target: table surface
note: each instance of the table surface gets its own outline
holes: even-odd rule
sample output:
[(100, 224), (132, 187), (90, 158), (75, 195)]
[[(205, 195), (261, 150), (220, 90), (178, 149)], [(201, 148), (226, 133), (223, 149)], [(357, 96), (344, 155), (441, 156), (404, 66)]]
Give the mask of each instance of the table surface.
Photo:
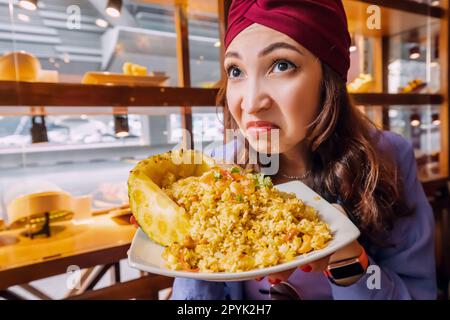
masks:
[(134, 226), (127, 223), (126, 216), (121, 218), (113, 214), (105, 214), (78, 221), (66, 221), (52, 224), (52, 236), (48, 238), (39, 238), (31, 239), (23, 235), (24, 229), (11, 230), (0, 232), (0, 289), (13, 285), (24, 283), (50, 276), (67, 272), (68, 267), (74, 265), (79, 266), (81, 269), (115, 262), (126, 257), (129, 246), (136, 230)]

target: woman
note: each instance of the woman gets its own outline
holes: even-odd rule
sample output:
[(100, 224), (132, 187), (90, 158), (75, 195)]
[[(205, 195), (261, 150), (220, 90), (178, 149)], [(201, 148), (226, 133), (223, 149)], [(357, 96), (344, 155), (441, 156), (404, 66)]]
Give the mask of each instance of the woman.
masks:
[[(273, 0), (243, 1), (234, 1), (230, 10), (229, 25), (225, 40), (226, 49), (224, 67), (228, 76), (226, 85), (221, 91), (220, 99), (228, 108), (232, 116), (230, 127), (239, 128), (249, 144), (243, 149), (248, 161), (249, 148), (261, 153), (268, 153), (268, 144), (261, 143), (261, 137), (275, 130), (279, 133), (279, 170), (271, 177), (275, 184), (295, 180), (301, 180), (335, 205), (353, 221), (363, 234), (359, 239), (328, 257), (297, 269), (250, 281), (230, 283), (219, 283), (177, 278), (174, 283), (172, 299), (259, 299), (276, 298), (276, 290), (271, 290), (282, 283), (293, 289), (303, 299), (434, 299), (436, 295), (432, 212), (416, 174), (416, 165), (412, 145), (397, 134), (380, 131), (350, 103), (346, 89), (346, 78), (350, 62), (349, 53), (350, 40), (345, 13), (341, 2), (334, 0), (313, 0), (279, 1)], [(225, 150), (229, 154), (235, 151), (232, 144), (227, 144)], [(221, 150), (215, 150), (214, 156), (219, 157)]]

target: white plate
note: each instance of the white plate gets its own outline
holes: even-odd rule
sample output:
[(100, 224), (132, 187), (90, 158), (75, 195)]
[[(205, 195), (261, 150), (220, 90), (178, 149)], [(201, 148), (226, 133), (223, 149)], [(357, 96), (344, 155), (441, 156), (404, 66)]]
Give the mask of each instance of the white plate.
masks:
[(294, 260), (271, 267), (236, 273), (210, 273), (178, 271), (171, 270), (165, 267), (165, 262), (161, 255), (164, 249), (164, 247), (150, 240), (142, 230), (138, 229), (133, 239), (130, 250), (128, 254), (128, 260), (131, 267), (144, 271), (171, 277), (179, 277), (213, 281), (243, 281), (265, 276), (274, 273), (283, 271), (307, 264), (326, 256), (345, 246), (354, 240), (357, 239), (360, 233), (356, 226), (344, 215), (337, 209), (300, 181), (294, 181), (278, 185), (275, 187), (282, 191), (295, 193), (298, 198), (303, 200), (307, 204), (318, 210), (321, 219), (326, 222), (329, 226), (333, 235), (333, 239), (328, 244), (325, 248), (297, 256)]

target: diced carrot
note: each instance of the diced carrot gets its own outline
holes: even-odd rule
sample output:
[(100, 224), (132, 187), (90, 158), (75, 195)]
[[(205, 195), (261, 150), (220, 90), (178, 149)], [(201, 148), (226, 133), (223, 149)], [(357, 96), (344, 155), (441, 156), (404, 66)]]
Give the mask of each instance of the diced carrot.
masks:
[(226, 177), (232, 179), (232, 177), (231, 173), (227, 170), (221, 169), (223, 170), (220, 170), (221, 173), (223, 177)]
[(233, 173), (231, 174), (232, 178), (236, 181), (239, 181), (243, 179), (243, 176), (241, 174), (237, 173)]
[(185, 248), (191, 249), (195, 248), (196, 244), (196, 242), (191, 236), (187, 235), (186, 235), (184, 240), (184, 244), (183, 244)]
[(292, 228), (284, 238), (285, 241), (290, 241), (298, 234), (298, 230), (294, 228), (293, 229)]

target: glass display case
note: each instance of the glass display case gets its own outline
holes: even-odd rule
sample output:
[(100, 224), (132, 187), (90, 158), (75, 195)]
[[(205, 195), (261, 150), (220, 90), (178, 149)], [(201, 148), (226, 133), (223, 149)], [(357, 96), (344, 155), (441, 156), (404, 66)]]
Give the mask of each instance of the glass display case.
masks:
[[(418, 161), (420, 176), (423, 182), (448, 177), (448, 145), (446, 120), (447, 116), (448, 68), (447, 42), (448, 24), (444, 16), (445, 1), (344, 1), (347, 11), (352, 38), (351, 59), (348, 88), (356, 104), (382, 129), (395, 131), (412, 141)], [(376, 25), (378, 14), (380, 19)]]
[[(69, 0), (58, 1), (46, 0), (30, 1), (0, 0), (0, 296), (7, 297), (19, 293), (11, 286), (65, 273), (68, 263), (79, 265), (86, 277), (97, 264), (116, 270), (116, 282), (124, 281), (117, 276), (118, 263), (124, 259), (135, 229), (127, 222), (130, 215), (126, 183), (129, 171), (141, 159), (191, 142), (196, 147), (223, 142), (224, 111), (216, 104), (217, 86), (222, 77), (223, 35), (230, 1), (191, 0), (186, 1), (138, 0), (125, 1)], [(352, 100), (381, 128), (394, 131), (408, 138), (414, 146), (421, 180), (426, 184), (431, 181), (447, 181), (449, 164), (448, 131), (448, 20), (445, 14), (449, 1), (367, 0), (343, 0), (352, 37), (351, 62), (348, 85)], [(82, 290), (61, 290), (53, 296), (59, 298), (86, 293)], [(47, 270), (29, 274), (38, 264)], [(371, 19), (378, 14), (380, 25), (374, 27)], [(123, 271), (127, 279), (142, 276)], [(32, 290), (28, 287), (20, 292), (27, 297)], [(84, 287), (91, 289), (96, 285), (95, 281)]]
[[(0, 88), (2, 99), (0, 111), (0, 229), (0, 296), (10, 298), (22, 294), (25, 298), (36, 292), (42, 297), (42, 292), (23, 287), (6, 289), (14, 285), (66, 272), (59, 264), (61, 260), (76, 261), (86, 278), (97, 265), (104, 265), (102, 272), (112, 270), (116, 276), (114, 282), (120, 282), (120, 272), (127, 280), (140, 276), (123, 263), (135, 229), (129, 222), (130, 212), (128, 207), (127, 180), (129, 171), (140, 159), (169, 150), (182, 143), (187, 129), (195, 148), (222, 139), (222, 109), (215, 106), (216, 84), (221, 78), (218, 4), (207, 1), (193, 1), (188, 4), (162, 1), (113, 2), (121, 6), (109, 7), (109, 1), (0, 1), (0, 55)], [(49, 293), (61, 298), (85, 292), (60, 289)], [(26, 275), (40, 264), (45, 264), (47, 271), (33, 278)], [(87, 287), (98, 287), (95, 278)], [(160, 278), (161, 284), (169, 282)]]

